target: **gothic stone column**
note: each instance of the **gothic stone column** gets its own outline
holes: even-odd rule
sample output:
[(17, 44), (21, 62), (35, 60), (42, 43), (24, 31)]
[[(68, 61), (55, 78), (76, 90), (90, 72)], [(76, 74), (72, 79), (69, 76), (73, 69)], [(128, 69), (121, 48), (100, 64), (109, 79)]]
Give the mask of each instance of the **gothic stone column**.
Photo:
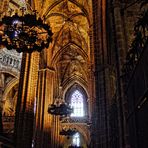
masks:
[(19, 88), (17, 104), (16, 112), (15, 129), (15, 136), (16, 148), (31, 148), (32, 146), (33, 127), (34, 117), (34, 105), (36, 94), (36, 89), (38, 76), (39, 58), (39, 54), (38, 52), (35, 52), (31, 53), (25, 53), (23, 54), (21, 71), (20, 76)]
[(93, 0), (93, 33), (94, 47), (94, 51), (95, 71), (95, 93), (96, 95), (94, 101), (94, 105), (92, 113), (92, 136), (91, 147), (94, 148), (108, 148), (108, 134), (107, 107), (106, 85), (106, 72), (105, 70), (107, 54), (106, 45), (106, 1), (102, 0), (98, 1), (97, 0)]
[(3, 134), (3, 128), (2, 115), (4, 102), (3, 101), (3, 97), (4, 83), (4, 74), (0, 72), (0, 134)]
[(116, 67), (116, 71), (117, 79), (116, 77), (117, 85), (117, 95), (118, 113), (119, 131), (119, 143), (121, 148), (127, 147), (126, 146), (126, 127), (125, 123), (124, 106), (125, 101), (124, 103), (123, 89), (122, 82), (120, 77), (122, 73), (121, 74), (121, 69), (125, 58), (126, 52), (126, 45), (125, 41), (124, 32), (123, 16), (121, 14), (121, 2), (118, 0), (114, 0), (112, 6), (112, 14), (114, 35), (115, 49)]
[(39, 70), (39, 74), (38, 89), (36, 105), (36, 116), (35, 127), (34, 140), (35, 144), (35, 148), (48, 148), (50, 144), (50, 147), (52, 147), (52, 137), (51, 133), (53, 122), (52, 124), (53, 118), (53, 116), (48, 113), (48, 105), (53, 103), (53, 86), (54, 70), (49, 68), (47, 68)]
[(51, 147), (54, 148), (59, 148), (60, 147), (60, 143), (61, 141), (60, 140), (60, 135), (59, 134), (60, 130), (59, 132), (60, 126), (59, 128), (60, 124), (59, 126), (60, 122), (59, 121), (59, 116), (54, 116), (53, 119), (52, 132), (51, 130), (52, 134), (52, 143)]

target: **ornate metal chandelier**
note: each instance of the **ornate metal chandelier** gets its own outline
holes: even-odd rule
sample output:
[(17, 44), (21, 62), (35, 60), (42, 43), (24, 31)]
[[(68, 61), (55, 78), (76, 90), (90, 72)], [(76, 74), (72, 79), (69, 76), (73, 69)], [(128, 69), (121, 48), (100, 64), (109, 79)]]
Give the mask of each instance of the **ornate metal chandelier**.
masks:
[(44, 22), (41, 18), (37, 18), (36, 12), (33, 13), (35, 14), (24, 14), (25, 9), (23, 8), (20, 10), (22, 11), (22, 15), (20, 16), (16, 13), (15, 15), (11, 16), (5, 16), (0, 24), (1, 27), (0, 28), (4, 28), (2, 29), (1, 30), (0, 36), (1, 44), (3, 44), (9, 50), (14, 49), (18, 52), (28, 52), (30, 53), (34, 51), (40, 51), (45, 48), (48, 48), (50, 43), (52, 40), (52, 33), (50, 28), (51, 27), (44, 23)]
[(63, 129), (60, 131), (60, 135), (67, 136), (72, 136), (77, 133), (77, 130), (75, 129)]
[(48, 113), (53, 114), (51, 115), (56, 115), (65, 116), (69, 115), (73, 112), (73, 108), (70, 107), (72, 106), (70, 106), (64, 102), (59, 102), (60, 99), (57, 99), (56, 103), (52, 104), (49, 105), (48, 109)]

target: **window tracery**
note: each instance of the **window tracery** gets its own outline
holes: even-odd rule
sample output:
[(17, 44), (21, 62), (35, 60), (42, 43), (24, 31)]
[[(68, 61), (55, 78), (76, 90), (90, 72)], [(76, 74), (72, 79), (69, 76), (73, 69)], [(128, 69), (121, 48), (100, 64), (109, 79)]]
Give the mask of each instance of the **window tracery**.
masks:
[(73, 108), (73, 114), (72, 112), (71, 117), (83, 117), (84, 115), (84, 105), (83, 101), (84, 103), (83, 99), (83, 95), (80, 91), (76, 90), (75, 90), (71, 96), (71, 105)]

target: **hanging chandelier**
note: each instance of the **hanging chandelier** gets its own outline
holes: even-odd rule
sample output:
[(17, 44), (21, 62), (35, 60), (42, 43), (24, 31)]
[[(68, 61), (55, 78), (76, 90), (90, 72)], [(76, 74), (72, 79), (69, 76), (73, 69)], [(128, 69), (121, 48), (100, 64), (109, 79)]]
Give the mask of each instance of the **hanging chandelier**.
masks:
[(72, 136), (77, 133), (77, 130), (76, 129), (72, 129), (68, 128), (70, 129), (63, 129), (60, 131), (60, 135), (67, 136)]
[(22, 11), (22, 15), (20, 16), (16, 13), (12, 16), (4, 16), (0, 25), (1, 30), (0, 35), (1, 44), (5, 46), (9, 50), (14, 49), (18, 52), (28, 52), (30, 53), (34, 51), (40, 51), (45, 48), (48, 48), (50, 43), (52, 40), (52, 33), (49, 25), (44, 22), (41, 18), (37, 17), (36, 12), (35, 12), (32, 14), (24, 14), (25, 10), (25, 8), (22, 8), (21, 11)]
[(48, 108), (48, 113), (54, 115), (66, 116), (71, 114), (73, 112), (73, 108), (71, 106), (64, 102), (60, 102), (58, 98), (54, 104), (50, 104)]

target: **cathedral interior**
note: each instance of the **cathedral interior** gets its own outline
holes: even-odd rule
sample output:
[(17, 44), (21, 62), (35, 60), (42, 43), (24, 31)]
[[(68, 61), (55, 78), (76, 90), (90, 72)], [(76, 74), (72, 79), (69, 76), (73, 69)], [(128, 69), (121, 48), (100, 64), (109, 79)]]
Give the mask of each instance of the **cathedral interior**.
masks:
[[(0, 148), (148, 148), (148, 67), (147, 69), (148, 59), (148, 4), (147, 0), (0, 0)], [(38, 19), (42, 19), (45, 24), (44, 27), (51, 36), (49, 45), (40, 50), (35, 50), (31, 52), (25, 52), (25, 49), (19, 50), (7, 48), (8, 42), (4, 44), (3, 40), (7, 38), (5, 27), (3, 23), (4, 17), (10, 18), (16, 14), (23, 16), (24, 13), (29, 14), (35, 13), (35, 15)], [(39, 32), (36, 36), (41, 40), (45, 40), (44, 31), (39, 28), (42, 32), (38, 31), (33, 25), (37, 25), (30, 17), (27, 22), (31, 24), (31, 36), (35, 32)], [(27, 39), (24, 34), (24, 40), (20, 41), (23, 45), (27, 44), (25, 39)], [(15, 30), (15, 37), (19, 36), (20, 32)], [(35, 40), (28, 37), (32, 43)], [(13, 29), (18, 25), (13, 24)], [(25, 46), (30, 49), (32, 46)], [(36, 45), (33, 49), (39, 47), (34, 43)]]

